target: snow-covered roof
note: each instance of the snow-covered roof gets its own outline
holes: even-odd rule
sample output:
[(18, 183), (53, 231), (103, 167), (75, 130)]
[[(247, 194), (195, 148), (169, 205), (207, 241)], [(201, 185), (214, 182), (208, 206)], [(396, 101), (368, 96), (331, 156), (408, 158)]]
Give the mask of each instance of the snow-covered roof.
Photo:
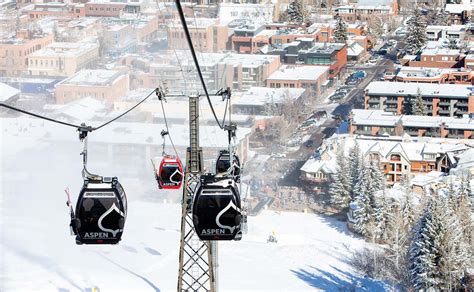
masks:
[(282, 101), (287, 98), (292, 100), (296, 100), (304, 94), (305, 90), (304, 88), (278, 88), (256, 87), (251, 87), (248, 91), (243, 94), (240, 98), (233, 102), (234, 105), (264, 105), (270, 103), (278, 103)]
[(470, 149), (457, 156), (459, 159), (455, 168), (450, 171), (451, 174), (461, 174), (471, 172), (471, 169), (474, 170), (474, 149)]
[(423, 96), (453, 98), (468, 98), (472, 93), (470, 85), (456, 84), (440, 84), (418, 83), (387, 82), (381, 81), (376, 81), (369, 84), (366, 89), (368, 95), (380, 95), (403, 96), (416, 96), (418, 88)]
[(92, 70), (88, 70), (84, 69), (76, 73), (72, 76), (62, 81), (57, 84), (67, 85), (90, 86), (103, 86), (112, 84), (112, 83), (125, 73), (118, 71), (98, 69)]
[(99, 115), (103, 116), (103, 112), (106, 108), (105, 103), (102, 101), (95, 99), (91, 97), (87, 97), (64, 104), (59, 104), (51, 106), (45, 106), (45, 109), (52, 109), (56, 115), (64, 115), (78, 121), (85, 121), (90, 120)]
[(327, 160), (323, 160), (314, 158), (310, 158), (312, 159), (307, 160), (304, 164), (300, 169), (300, 171), (307, 173), (316, 173), (320, 171), (322, 171), (327, 174), (332, 174), (336, 172), (336, 163), (335, 159)]
[(81, 43), (59, 42), (55, 42), (41, 49), (30, 54), (29, 57), (77, 57), (87, 53), (95, 49), (96, 49), (98, 54), (99, 45), (95, 43)]
[(303, 80), (314, 81), (320, 78), (322, 74), (326, 74), (329, 70), (329, 66), (291, 66), (285, 65), (278, 70), (272, 73), (268, 79), (269, 80)]
[(445, 6), (445, 10), (450, 13), (453, 14), (460, 14), (464, 12), (465, 11), (469, 11), (472, 9), (471, 6), (472, 5), (460, 3), (462, 4), (446, 4)]
[(11, 86), (4, 83), (0, 82), (0, 101), (3, 102), (4, 102), (11, 98), (20, 93), (20, 90), (17, 89)]
[(445, 173), (437, 171), (432, 171), (426, 174), (420, 174), (411, 179), (411, 185), (419, 186), (423, 187), (438, 181), (441, 181), (442, 179), (445, 175)]
[(344, 145), (344, 152), (346, 156), (349, 155), (349, 151), (357, 142), (364, 155), (375, 153), (379, 154), (382, 160), (388, 162), (391, 154), (399, 154), (406, 159), (410, 161), (421, 161), (437, 159), (423, 155), (427, 154), (437, 154), (436, 157), (451, 152), (461, 153), (470, 148), (466, 143), (459, 142), (459, 140), (442, 139), (443, 143), (436, 139), (425, 139), (421, 140), (414, 136), (410, 141), (402, 137), (380, 137), (358, 136), (354, 136), (343, 134), (340, 135), (336, 134), (327, 139), (323, 142), (323, 153), (330, 153), (335, 154), (340, 145)]
[(352, 109), (352, 122), (356, 125), (388, 126), (395, 126), (396, 123), (400, 123), (406, 127), (431, 128), (438, 128), (444, 123), (445, 129), (455, 129), (474, 130), (474, 119), (467, 117), (458, 118), (456, 117), (429, 116), (407, 115), (397, 115), (394, 113), (388, 112), (381, 110), (374, 110)]
[(358, 56), (364, 52), (364, 48), (358, 43), (357, 42), (353, 42), (352, 44), (348, 46), (347, 56)]

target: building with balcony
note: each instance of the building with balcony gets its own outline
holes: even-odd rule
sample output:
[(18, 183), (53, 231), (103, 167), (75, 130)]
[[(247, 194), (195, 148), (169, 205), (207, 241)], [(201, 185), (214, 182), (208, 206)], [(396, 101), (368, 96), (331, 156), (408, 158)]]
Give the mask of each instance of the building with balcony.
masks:
[(414, 67), (401, 67), (401, 68), (392, 73), (389, 73), (384, 76), (385, 80), (389, 81), (404, 82), (425, 83), (448, 84), (474, 84), (474, 73), (472, 70), (463, 68), (436, 68)]
[(424, 174), (436, 171), (447, 173), (456, 163), (455, 157), (471, 148), (458, 140), (445, 140), (446, 143), (440, 143), (433, 138), (433, 140), (426, 139), (422, 141), (415, 138), (409, 140), (404, 137), (376, 137), (354, 136), (343, 134), (345, 135), (335, 135), (323, 141), (317, 157), (311, 158), (300, 169), (302, 178), (316, 184), (325, 183), (330, 182), (336, 170), (336, 164), (337, 154), (341, 146), (346, 157), (348, 156), (352, 147), (358, 142), (364, 161), (377, 161), (385, 177), (387, 186), (401, 181), (403, 176), (413, 177), (419, 174)]
[(393, 113), (380, 110), (367, 110), (353, 109), (350, 115), (350, 128), (349, 133), (355, 135), (382, 136), (402, 136), (406, 134), (411, 136), (426, 137), (434, 137), (460, 139), (474, 139), (474, 119), (467, 115), (459, 118), (453, 117), (429, 116), (403, 115), (397, 115)]
[(393, 112), (399, 115), (404, 114), (411, 114), (411, 108), (416, 96), (420, 93), (426, 108), (426, 115), (431, 116), (440, 116), (461, 117), (467, 114), (474, 113), (474, 94), (470, 85), (454, 84), (439, 84), (389, 82), (377, 81), (369, 84), (365, 91), (365, 109), (379, 109), (389, 112)]
[(99, 56), (99, 45), (95, 43), (77, 43), (55, 42), (33, 53), (28, 56), (28, 75), (36, 76), (68, 77), (80, 70), (92, 67), (92, 66)]
[(429, 41), (437, 41), (441, 39), (448, 39), (465, 40), (467, 33), (467, 25), (451, 25), (447, 26), (433, 25), (428, 25), (426, 28), (426, 34)]
[(56, 92), (55, 90), (56, 103), (62, 104), (87, 97), (91, 97), (100, 100), (111, 102), (118, 98), (125, 95), (129, 90), (129, 75), (120, 71), (106, 70), (81, 70), (72, 76), (56, 84)]

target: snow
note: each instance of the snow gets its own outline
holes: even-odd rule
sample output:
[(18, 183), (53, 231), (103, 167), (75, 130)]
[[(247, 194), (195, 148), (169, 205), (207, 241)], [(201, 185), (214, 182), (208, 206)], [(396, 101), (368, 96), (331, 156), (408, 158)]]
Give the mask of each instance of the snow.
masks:
[[(81, 185), (80, 172), (81, 168), (80, 143), (60, 146), (54, 143), (38, 142), (34, 135), (27, 140), (13, 132), (2, 132), (0, 169), (2, 174), (0, 178), (0, 251), (2, 259), (0, 263), (0, 291), (74, 291), (98, 288), (102, 291), (176, 291), (179, 243), (180, 205), (163, 201), (179, 202), (180, 192), (175, 192), (170, 201), (163, 191), (158, 190), (151, 174), (136, 177), (132, 175), (119, 177), (127, 193), (129, 205), (124, 235), (121, 244), (114, 246), (76, 246), (73, 237), (69, 236), (69, 215), (65, 202), (64, 187), (69, 186), (74, 201)], [(387, 288), (383, 284), (360, 276), (349, 266), (348, 261), (352, 250), (364, 247), (367, 243), (348, 232), (343, 222), (313, 214), (263, 211), (259, 216), (249, 218), (249, 232), (241, 242), (219, 242), (219, 288), (223, 291), (264, 291), (351, 290), (382, 291)], [(120, 169), (104, 162), (104, 158), (96, 157), (88, 162), (92, 171), (96, 171), (101, 165), (101, 171), (110, 174), (126, 170), (132, 173), (135, 164), (120, 163)], [(278, 240), (277, 244), (266, 243), (267, 236), (274, 231)], [(77, 135), (72, 129), (70, 136)]]
[(409, 95), (416, 96), (418, 88), (423, 96), (442, 96), (448, 98), (468, 98), (471, 93), (470, 85), (454, 84), (440, 84), (418, 83), (387, 82), (380, 81), (376, 81), (369, 84), (366, 89), (369, 95), (388, 95), (405, 96)]
[(14, 96), (19, 94), (20, 92), (21, 91), (4, 83), (0, 82), (0, 101), (3, 102), (7, 101), (9, 99)]
[(329, 70), (329, 66), (288, 66), (284, 65), (278, 70), (272, 73), (268, 78), (269, 81), (276, 80), (286, 80), (291, 81), (298, 80), (302, 81), (309, 80), (313, 81), (319, 79), (323, 74), (327, 74)]

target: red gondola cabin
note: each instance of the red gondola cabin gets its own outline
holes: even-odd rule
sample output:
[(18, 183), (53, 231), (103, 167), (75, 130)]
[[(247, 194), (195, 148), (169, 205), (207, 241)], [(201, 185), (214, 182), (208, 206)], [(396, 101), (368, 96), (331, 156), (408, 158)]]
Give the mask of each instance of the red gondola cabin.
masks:
[(162, 158), (158, 171), (156, 173), (156, 177), (160, 189), (178, 189), (181, 187), (183, 178), (183, 168), (180, 159), (175, 156), (167, 155)]

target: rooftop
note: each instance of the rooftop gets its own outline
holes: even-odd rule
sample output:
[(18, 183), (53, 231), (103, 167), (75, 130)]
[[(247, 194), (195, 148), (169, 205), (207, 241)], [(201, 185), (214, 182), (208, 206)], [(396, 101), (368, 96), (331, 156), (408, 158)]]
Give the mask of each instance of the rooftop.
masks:
[(418, 83), (389, 82), (380, 81), (376, 81), (371, 83), (367, 86), (366, 90), (369, 95), (380, 95), (403, 96), (416, 96), (419, 89), (423, 96), (432, 97), (443, 96), (441, 97), (463, 98), (467, 98), (474, 93), (471, 91), (472, 86), (468, 85), (454, 84), (440, 84)]
[(3, 102), (7, 101), (7, 100), (16, 95), (20, 93), (20, 90), (17, 89), (4, 83), (0, 82), (0, 101)]
[(64, 85), (69, 85), (90, 86), (106, 86), (112, 84), (116, 79), (125, 74), (118, 71), (96, 69), (98, 70), (82, 70), (78, 72), (72, 76), (59, 83), (59, 84)]
[(278, 70), (271, 74), (268, 78), (270, 80), (307, 80), (314, 81), (318, 79), (322, 75), (329, 71), (329, 66), (293, 66), (285, 65)]
[(29, 57), (77, 57), (91, 50), (97, 49), (98, 51), (99, 45), (95, 43), (81, 43), (59, 42), (55, 42), (29, 55)]
[(278, 88), (256, 87), (251, 87), (247, 92), (243, 93), (241, 97), (236, 101), (232, 103), (235, 105), (264, 105), (270, 103), (278, 103), (282, 102), (286, 99), (296, 100), (304, 94), (305, 89), (301, 88)]
[(461, 129), (474, 130), (474, 119), (467, 117), (458, 118), (454, 117), (429, 116), (407, 115), (395, 115), (394, 113), (386, 112), (382, 110), (374, 110), (352, 109), (352, 120), (355, 125), (387, 126), (393, 126), (398, 123), (401, 123), (404, 127), (425, 128), (437, 128), (444, 124), (446, 129)]

